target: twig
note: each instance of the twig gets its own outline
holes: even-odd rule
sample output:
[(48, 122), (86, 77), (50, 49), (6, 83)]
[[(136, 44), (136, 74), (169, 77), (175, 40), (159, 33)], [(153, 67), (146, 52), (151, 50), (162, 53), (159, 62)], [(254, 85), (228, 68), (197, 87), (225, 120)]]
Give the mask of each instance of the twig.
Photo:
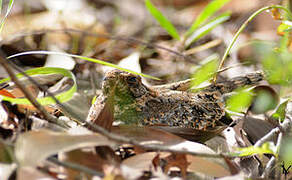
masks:
[(100, 177), (103, 177), (104, 175), (103, 173), (99, 172), (84, 166), (74, 163), (68, 162), (64, 162), (60, 161), (56, 158), (53, 157), (49, 157), (48, 160), (55, 164), (68, 168), (76, 170), (92, 175)]
[(254, 144), (254, 147), (259, 147), (266, 142), (270, 140), (276, 135), (280, 133), (280, 129), (277, 127), (273, 129), (268, 133), (260, 139)]
[(22, 85), (10, 67), (6, 59), (5, 60), (3, 54), (0, 50), (0, 63), (4, 68), (10, 77), (11, 79), (16, 85), (23, 93), (28, 100), (32, 103), (32, 105), (40, 111), (48, 121), (56, 124), (64, 128), (70, 127), (67, 124), (61, 121), (54, 117), (46, 111), (44, 107), (36, 101), (35, 97)]

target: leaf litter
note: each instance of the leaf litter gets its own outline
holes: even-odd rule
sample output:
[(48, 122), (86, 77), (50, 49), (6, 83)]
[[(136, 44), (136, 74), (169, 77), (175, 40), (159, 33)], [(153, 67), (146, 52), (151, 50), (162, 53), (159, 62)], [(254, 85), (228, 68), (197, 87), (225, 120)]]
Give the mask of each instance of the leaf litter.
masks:
[[(184, 1), (173, 1), (169, 4), (163, 0), (155, 1), (144, 1), (124, 0), (123, 5), (114, 1), (81, 1), (67, 2), (67, 5), (44, 1), (34, 4), (29, 1), (25, 2), (3, 3), (2, 8), (7, 8), (7, 13), (2, 20), (0, 59), (19, 54), (26, 54), (6, 61), (20, 67), (18, 73), (34, 71), (29, 69), (41, 69), (31, 76), (34, 82), (26, 76), (20, 79), (32, 96), (41, 103), (49, 114), (68, 124), (68, 129), (47, 121), (39, 109), (30, 104), (19, 87), (10, 80), (0, 85), (1, 104), (0, 125), (1, 149), (0, 176), (9, 179), (16, 173), (18, 178), (85, 179), (170, 179), (174, 177), (182, 179), (230, 178), (265, 177), (276, 179), (280, 176), (269, 171), (270, 162), (282, 153), (285, 161), (290, 162), (291, 157), (287, 153), (291, 148), (288, 134), (282, 140), (281, 136), (290, 130), (289, 121), (291, 117), (291, 68), (290, 35), (289, 12), (285, 15), (285, 5), (278, 2), (276, 7), (284, 11), (273, 11), (279, 18), (257, 16), (251, 23), (255, 28), (240, 32), (239, 44), (250, 43), (247, 53), (236, 45), (229, 58), (226, 72), (220, 72), (217, 61), (218, 55), (222, 56), (229, 43), (226, 32), (234, 34), (242, 24), (240, 17), (247, 16), (263, 7), (258, 0), (249, 3), (250, 8), (245, 8), (239, 0), (215, 0), (210, 2)], [(105, 67), (95, 62), (111, 66), (156, 79), (142, 79), (146, 86), (166, 90), (160, 85), (190, 78), (193, 88), (177, 87), (179, 92), (200, 91), (203, 83), (210, 83), (219, 70), (218, 82), (240, 75), (244, 72), (264, 71), (266, 80), (251, 93), (245, 90), (233, 92), (226, 96), (228, 112), (227, 125), (218, 126), (210, 130), (200, 130), (162, 125), (158, 124), (151, 126), (126, 125), (116, 120), (114, 116), (115, 109), (113, 104), (116, 100), (114, 94), (103, 105), (96, 108), (97, 120), (94, 125), (86, 121), (94, 96), (99, 100)], [(217, 137), (225, 142), (219, 145), (211, 145)], [(6, 78), (5, 71), (1, 65), (0, 74), (1, 78)], [(252, 40), (264, 37), (262, 42), (251, 44)], [(48, 71), (47, 66), (61, 68), (57, 71)], [(236, 67), (237, 71), (232, 71), (232, 65), (241, 64)], [(96, 126), (104, 128), (107, 133), (98, 130)], [(49, 96), (53, 94), (61, 104)], [(276, 149), (286, 143), (280, 152)], [(274, 21), (281, 21), (282, 25), (278, 26)], [(140, 13), (135, 16), (135, 9), (139, 9)], [(41, 98), (51, 98), (44, 103)], [(68, 76), (69, 81), (64, 81), (64, 76)], [(272, 35), (262, 29), (274, 32)], [(176, 88), (173, 84), (165, 87)], [(55, 55), (50, 50), (59, 51)], [(264, 166), (264, 174), (259, 170)], [(269, 21), (263, 26), (263, 20)], [(272, 42), (273, 46), (265, 46)], [(216, 41), (215, 45), (209, 44)], [(229, 135), (225, 134), (230, 129)], [(269, 43), (265, 37), (269, 37)]]

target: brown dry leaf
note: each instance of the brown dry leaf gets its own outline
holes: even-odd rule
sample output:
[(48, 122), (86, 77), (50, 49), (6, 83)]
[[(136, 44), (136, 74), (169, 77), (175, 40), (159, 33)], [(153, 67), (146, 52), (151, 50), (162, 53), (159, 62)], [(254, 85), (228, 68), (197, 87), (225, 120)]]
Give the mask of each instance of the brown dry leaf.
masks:
[[(188, 141), (170, 133), (162, 131), (161, 130), (148, 127), (121, 126), (118, 127), (113, 126), (112, 132), (120, 134), (124, 136), (133, 138), (138, 141), (142, 144), (155, 144), (168, 147), (170, 149), (187, 151), (201, 153), (208, 153), (212, 154), (215, 153), (211, 149), (204, 145), (199, 143)], [(198, 172), (202, 173), (216, 177), (220, 177), (225, 176), (230, 174), (228, 167), (223, 159), (207, 158), (187, 155), (187, 162), (191, 164), (188, 167), (188, 171), (194, 172)], [(122, 165), (125, 165), (135, 169), (143, 170), (147, 171), (151, 170), (152, 163), (153, 159), (157, 156), (157, 152), (148, 152), (146, 153), (138, 154), (123, 161)], [(163, 157), (161, 153), (159, 157)], [(168, 152), (167, 156), (170, 154)]]
[(113, 97), (114, 97), (113, 95), (106, 99), (104, 99), (105, 97), (101, 95), (96, 99), (96, 100), (94, 104), (91, 107), (88, 114), (90, 114), (89, 115), (86, 120), (86, 121), (91, 122), (100, 126), (110, 131), (112, 127), (112, 124), (114, 120), (114, 114)]
[[(118, 165), (119, 164), (114, 164), (110, 161), (108, 161), (102, 157), (97, 154), (93, 152), (93, 150), (88, 149), (84, 150), (79, 149), (68, 152), (59, 154), (61, 155), (59, 156), (61, 161), (70, 162), (71, 162), (85, 166), (98, 172), (102, 172), (106, 166)], [(80, 172), (69, 168), (66, 168), (67, 179), (74, 179), (78, 174), (79, 176)], [(115, 158), (113, 156), (112, 161), (114, 161)], [(90, 178), (91, 176), (89, 175), (86, 177)], [(116, 160), (114, 163), (117, 163)]]
[(17, 160), (21, 166), (36, 166), (40, 162), (44, 160), (48, 157), (55, 154), (85, 147), (100, 146), (111, 146), (116, 144), (99, 134), (72, 135), (65, 133), (60, 133), (54, 132), (47, 130), (41, 130), (39, 131), (32, 131), (20, 134), (17, 139), (15, 145), (15, 156)]
[(188, 171), (193, 172), (197, 172), (205, 174), (211, 176), (217, 177), (221, 177), (231, 175), (231, 171), (230, 173), (228, 166), (227, 167), (226, 162), (223, 162), (222, 159), (209, 158), (205, 158), (189, 155), (187, 155), (187, 160), (190, 164), (188, 167)]
[[(253, 144), (261, 138), (268, 133), (274, 128), (277, 126), (274, 126), (270, 123), (261, 119), (256, 118), (248, 116), (244, 119), (243, 123), (242, 128), (246, 134), (249, 141)], [(273, 138), (273, 141), (276, 142), (277, 138), (276, 134)]]
[[(225, 162), (221, 159), (208, 158), (198, 157), (190, 155), (186, 155), (186, 162), (188, 163), (187, 172), (200, 173), (207, 174), (205, 175), (216, 177), (221, 177), (231, 175)], [(146, 152), (148, 153), (139, 154), (131, 157), (127, 159), (122, 162), (122, 165), (141, 171), (150, 171), (155, 168), (155, 167), (153, 163), (156, 157), (156, 168), (157, 166), (157, 161), (158, 159), (162, 159), (167, 157), (171, 155), (170, 153), (159, 153), (159, 158), (157, 159), (157, 152)], [(203, 150), (202, 150), (201, 152), (207, 152)]]
[(174, 134), (178, 136), (186, 139), (191, 141), (200, 142), (202, 143), (207, 141), (208, 140), (221, 133), (227, 126), (218, 126), (211, 129), (205, 130), (199, 130), (188, 128), (175, 127), (163, 126), (153, 126), (153, 128), (161, 129), (161, 130), (169, 132)]

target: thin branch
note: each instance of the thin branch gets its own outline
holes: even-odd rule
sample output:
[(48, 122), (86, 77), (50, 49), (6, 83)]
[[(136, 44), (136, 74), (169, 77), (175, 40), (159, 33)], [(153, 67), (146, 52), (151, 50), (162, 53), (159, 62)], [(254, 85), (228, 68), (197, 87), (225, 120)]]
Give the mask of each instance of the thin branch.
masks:
[(58, 118), (56, 118), (47, 112), (45, 108), (39, 103), (37, 102), (35, 98), (24, 86), (18, 79), (12, 70), (7, 61), (4, 57), (2, 52), (0, 50), (0, 63), (4, 68), (10, 77), (11, 79), (16, 85), (23, 93), (25, 96), (31, 103), (35, 108), (39, 110), (48, 121), (58, 125), (64, 128), (70, 127), (65, 123), (63, 122), (58, 120)]
[(277, 127), (273, 129), (268, 133), (260, 139), (254, 144), (254, 147), (259, 147), (266, 142), (272, 139), (274, 136), (279, 134), (280, 133), (280, 129)]

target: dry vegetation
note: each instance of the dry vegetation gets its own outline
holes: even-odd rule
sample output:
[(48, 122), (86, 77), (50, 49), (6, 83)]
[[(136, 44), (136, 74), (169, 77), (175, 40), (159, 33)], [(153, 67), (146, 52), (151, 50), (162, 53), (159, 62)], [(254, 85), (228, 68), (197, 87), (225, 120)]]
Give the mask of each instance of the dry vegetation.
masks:
[[(120, 0), (44, 0), (40, 1), (26, 0), (1, 0), (0, 81), (0, 179), (103, 179), (107, 180), (140, 179), (286, 179), (292, 178), (289, 172), (292, 162), (292, 142), (291, 138), (292, 116), (292, 47), (291, 40), (292, 18), (289, 1), (233, 0)], [(144, 108), (154, 110), (148, 114), (164, 114), (157, 118), (158, 123), (150, 125), (141, 122), (141, 114), (128, 110), (120, 114), (121, 108), (137, 100), (117, 84), (121, 81), (117, 76), (115, 86), (102, 86), (102, 82), (109, 81), (109, 76), (104, 79), (105, 74), (113, 69), (118, 69), (135, 74), (129, 83), (137, 83), (137, 76), (142, 77), (143, 84), (149, 88), (152, 96), (178, 93), (192, 95), (212, 89), (218, 90), (221, 85), (225, 87), (237, 76), (245, 77), (249, 72), (261, 77), (251, 82), (247, 78), (242, 84), (251, 86), (236, 88), (232, 87), (232, 92), (225, 93), (216, 100), (211, 100), (211, 104), (220, 104), (220, 118), (210, 118), (212, 111), (205, 110), (206, 121), (213, 121), (214, 125), (186, 127), (174, 125), (172, 115), (171, 103), (185, 104), (173, 96), (169, 96), (165, 105), (158, 108)], [(208, 106), (202, 101), (198, 101), (198, 112)], [(139, 92), (141, 86), (133, 86), (131, 90)], [(123, 99), (121, 93), (130, 96)], [(192, 119), (189, 114), (182, 118)]]

